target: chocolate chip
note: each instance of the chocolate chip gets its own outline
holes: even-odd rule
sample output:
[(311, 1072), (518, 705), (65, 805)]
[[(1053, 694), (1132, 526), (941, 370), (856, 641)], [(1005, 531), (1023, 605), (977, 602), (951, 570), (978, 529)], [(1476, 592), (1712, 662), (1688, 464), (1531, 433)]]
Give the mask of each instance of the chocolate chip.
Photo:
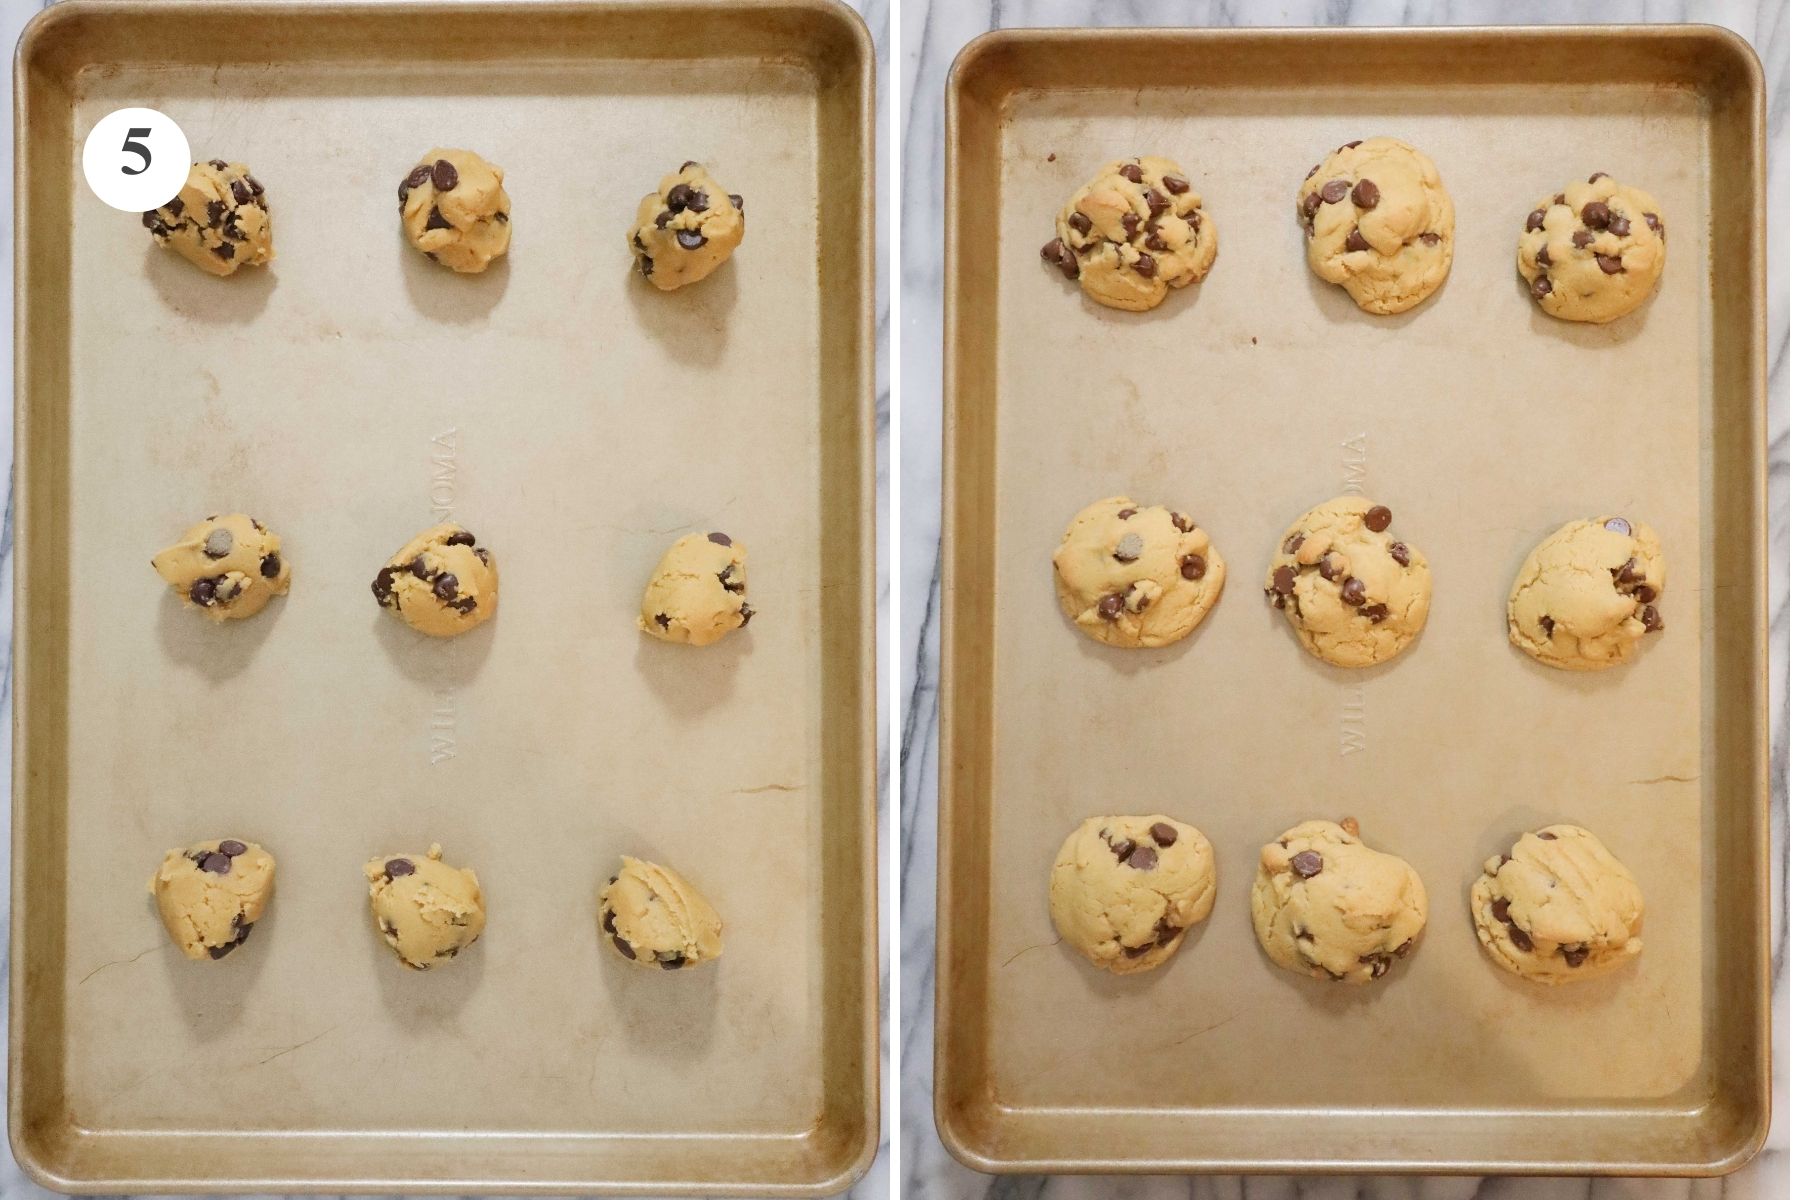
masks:
[(1633, 528), (1627, 519), (1620, 517), (1610, 517), (1604, 523), (1603, 528), (1608, 531), (1619, 533), (1629, 536)]
[(220, 842), (218, 846), (218, 852), (230, 857), (234, 857), (244, 854), (247, 850), (247, 845), (234, 839), (227, 839)]
[(1120, 174), (1134, 184), (1142, 182), (1142, 167), (1135, 163), (1126, 163), (1120, 169)]
[(1587, 229), (1576, 230), (1572, 238), (1572, 243), (1578, 249), (1585, 248), (1595, 240), (1595, 235)]
[(1289, 866), (1293, 873), (1304, 879), (1312, 878), (1320, 873), (1323, 867), (1323, 858), (1318, 852), (1311, 850), (1303, 850), (1290, 859)]
[(1604, 274), (1613, 275), (1621, 273), (1625, 270), (1621, 256), (1597, 254), (1594, 259)]
[(208, 533), (203, 545), (203, 551), (208, 558), (219, 559), (230, 553), (234, 540), (230, 530), (223, 528), (216, 528)]
[(1189, 581), (1196, 581), (1203, 577), (1206, 569), (1205, 559), (1199, 555), (1190, 554), (1182, 557), (1180, 561), (1180, 568), (1182, 576)]
[(1583, 223), (1593, 230), (1600, 230), (1605, 229), (1613, 217), (1609, 206), (1603, 201), (1596, 200), (1586, 203), (1581, 210), (1581, 216)]
[(1512, 861), (1512, 856), (1508, 853), (1503, 853), (1500, 857), (1500, 866), (1503, 866)]
[(444, 159), (437, 159), (431, 169), (431, 177), (434, 188), (440, 193), (454, 190), (458, 186), (459, 180), (458, 172), (452, 163)]
[(670, 617), (665, 613), (656, 613), (654, 619), (659, 627), (666, 630), (670, 627), (671, 621)]
[(1332, 180), (1327, 183), (1318, 191), (1324, 203), (1331, 204), (1341, 201), (1350, 191), (1350, 186), (1345, 180)]
[(1635, 558), (1627, 558), (1626, 562), (1612, 572), (1616, 584), (1634, 585), (1643, 581), (1644, 576), (1638, 569)]
[(730, 547), (732, 544), (732, 538), (727, 534), (715, 531), (708, 534), (706, 539), (710, 542), (725, 547)]
[(1141, 946), (1131, 947), (1123, 947), (1123, 953), (1126, 958), (1134, 959), (1140, 957), (1155, 947), (1156, 943), (1152, 942)]
[(1609, 174), (1603, 171), (1598, 171), (1590, 175), (1588, 182), (1591, 184), (1595, 183), (1602, 178), (1610, 178)]
[(1392, 958), (1385, 954), (1378, 953), (1364, 956), (1358, 961), (1371, 966), (1371, 979), (1381, 979), (1392, 967)]
[(1152, 220), (1170, 207), (1170, 202), (1167, 197), (1152, 187), (1145, 194), (1146, 203)]
[[(656, 229), (664, 229), (674, 215), (666, 210), (657, 214), (653, 222)], [(640, 237), (634, 233), (634, 244), (641, 250), (645, 249)]]
[(1660, 630), (1664, 627), (1660, 614), (1654, 605), (1645, 605), (1639, 617), (1640, 621), (1645, 625), (1646, 632), (1655, 632)]
[(1367, 528), (1374, 532), (1383, 532), (1391, 525), (1392, 513), (1388, 506), (1376, 505), (1366, 511), (1363, 517), (1363, 521)]
[(693, 194), (693, 190), (687, 183), (678, 183), (667, 193), (666, 202), (669, 209), (674, 212), (680, 212), (686, 210)]
[(1138, 511), (1136, 508), (1126, 508), (1119, 511), (1117, 515), (1121, 520), (1128, 519)]
[(458, 579), (454, 574), (446, 572), (437, 577), (433, 584), (433, 592), (440, 600), (447, 601), (454, 599), (457, 595)]
[(695, 212), (704, 212), (708, 210), (710, 203), (707, 193), (702, 189), (694, 189), (688, 201), (688, 210)]
[(707, 238), (696, 230), (682, 229), (676, 231), (676, 240), (683, 249), (691, 250), (698, 249), (706, 243)]
[(1544, 226), (1545, 210), (1540, 208), (1534, 210), (1529, 214), (1525, 224), (1525, 231), (1530, 232), (1542, 230)]
[(1362, 209), (1371, 209), (1378, 204), (1380, 197), (1379, 187), (1372, 180), (1365, 178), (1359, 180), (1352, 190), (1351, 195), (1352, 201), (1355, 206)]
[(432, 574), (425, 562), (423, 555), (414, 557), (408, 568), (413, 576), (423, 581), (428, 581), (432, 578)]
[(1608, 226), (1608, 231), (1617, 237), (1624, 237), (1628, 235), (1630, 230), (1630, 223), (1628, 218), (1622, 214), (1614, 216)]
[(1531, 291), (1534, 296), (1541, 299), (1552, 291), (1553, 287), (1551, 280), (1546, 276), (1539, 276), (1531, 283)]
[(189, 590), (189, 598), (196, 604), (203, 606), (210, 606), (214, 601), (218, 582), (212, 578), (202, 578), (194, 581)]
[(234, 258), (235, 252), (233, 245), (229, 242), (225, 242), (212, 248), (212, 252), (223, 260), (230, 260)]
[(1555, 621), (1550, 615), (1542, 615), (1539, 619), (1539, 625), (1546, 637), (1553, 636), (1555, 629)]
[(1345, 579), (1340, 589), (1341, 597), (1345, 603), (1353, 607), (1360, 607), (1366, 598), (1366, 585), (1360, 580), (1352, 576)]
[(1128, 533), (1121, 538), (1111, 556), (1120, 563), (1128, 563), (1136, 561), (1142, 555), (1143, 543), (1141, 535), (1134, 533)]
[(380, 604), (385, 607), (393, 597), (393, 580), (398, 571), (396, 567), (388, 566), (379, 570), (371, 585), (371, 589)]
[(1562, 947), (1562, 954), (1568, 966), (1574, 968), (1581, 966), (1590, 955), (1590, 948), (1584, 945)]
[(234, 941), (217, 946), (208, 947), (208, 955), (215, 961), (223, 958), (236, 949), (239, 943)]
[(1147, 279), (1154, 277), (1157, 271), (1155, 260), (1148, 254), (1140, 254), (1136, 261), (1132, 263), (1132, 269)]
[(1340, 151), (1356, 148), (1362, 144), (1362, 139), (1357, 139), (1345, 143), (1339, 147)]
[(1190, 182), (1186, 179), (1178, 176), (1164, 175), (1162, 179), (1163, 184), (1167, 191), (1173, 195), (1181, 195), (1187, 193), (1190, 188)]
[(1353, 227), (1346, 240), (1345, 247), (1346, 251), (1355, 252), (1370, 249), (1370, 245), (1361, 233), (1360, 227)]
[(1166, 848), (1174, 844), (1178, 836), (1177, 830), (1167, 823), (1157, 822), (1152, 825), (1149, 831), (1150, 835), (1159, 847)]
[(474, 548), (474, 552), (477, 557), (484, 565), (490, 563), (490, 557), (489, 552), (484, 548), (478, 546)]
[(1344, 574), (1345, 567), (1341, 560), (1328, 552), (1317, 564), (1317, 568), (1321, 576), (1328, 581), (1334, 581)]
[(1633, 594), (1635, 599), (1641, 603), (1648, 604), (1654, 601), (1658, 594), (1655, 588), (1646, 583), (1637, 587)]
[(407, 858), (394, 858), (384, 863), (384, 873), (390, 880), (410, 875), (414, 873), (416, 869), (415, 864)]
[(1073, 279), (1079, 275), (1079, 265), (1074, 255), (1060, 239), (1053, 239), (1044, 245), (1041, 251), (1041, 258), (1057, 267), (1066, 278)]
[(736, 194), (729, 194), (728, 199), (734, 208), (742, 213), (744, 205), (743, 196)]
[(1503, 897), (1497, 897), (1491, 902), (1490, 909), (1494, 919), (1504, 923), (1510, 923), (1510, 901)]
[(665, 970), (673, 970), (681, 968), (686, 962), (685, 955), (677, 954), (668, 959), (658, 958), (658, 965)]
[(1420, 234), (1418, 240), (1423, 244), (1427, 246), (1434, 246), (1438, 245), (1441, 239), (1440, 235), (1434, 232), (1428, 231)]
[(1389, 609), (1385, 604), (1378, 603), (1369, 605), (1361, 609), (1361, 614), (1372, 623), (1379, 624), (1389, 616)]
[(636, 961), (636, 954), (630, 943), (623, 938), (615, 935), (611, 941), (620, 954), (632, 960)]
[(1306, 535), (1302, 532), (1295, 532), (1285, 541), (1282, 548), (1284, 553), (1295, 554), (1304, 543)]
[(1548, 245), (1546, 244), (1538, 249), (1535, 256), (1535, 261), (1539, 265), (1547, 268), (1552, 265)]
[(645, 255), (640, 258), (639, 263), (640, 269), (642, 274), (647, 277), (652, 276), (654, 269), (654, 263), (650, 256)]
[(1534, 952), (1534, 944), (1530, 936), (1517, 925), (1509, 925), (1509, 937), (1515, 946), (1522, 951), (1528, 953)]
[(1125, 233), (1128, 238), (1135, 236), (1142, 224), (1141, 220), (1135, 212), (1126, 212), (1120, 220)]
[(719, 572), (716, 577), (722, 588), (727, 591), (739, 594), (744, 593), (745, 585), (742, 581), (733, 583), (731, 578), (734, 567), (729, 565), (725, 569)]
[(431, 209), (424, 230), (450, 229), (454, 227), (443, 217), (439, 208), (434, 205)]
[(225, 875), (229, 873), (231, 868), (231, 856), (216, 851), (207, 854), (199, 863), (199, 868), (203, 871), (220, 875)]
[(747, 626), (751, 619), (755, 615), (755, 611), (746, 603), (740, 606), (739, 614), (741, 619), (740, 624), (740, 628)]
[(1389, 546), (1390, 557), (1402, 567), (1410, 566), (1411, 558), (1410, 549), (1405, 543), (1395, 542)]
[(603, 911), (601, 922), (602, 929), (609, 935), (614, 935), (617, 933), (614, 912), (609, 908)]
[(1152, 251), (1164, 251), (1168, 248), (1161, 238), (1159, 233), (1153, 229), (1145, 238), (1145, 248)]
[(279, 575), (281, 568), (281, 562), (277, 553), (271, 553), (264, 556), (261, 560), (259, 570), (262, 577), (273, 579)]
[(683, 172), (694, 166), (698, 165), (697, 160), (685, 160), (678, 169), (678, 172)]
[(1557, 840), (1557, 835), (1552, 832), (1546, 831), (1539, 831), (1536, 835), (1540, 840), (1551, 841)]
[(459, 530), (445, 537), (444, 542), (445, 546), (459, 545), (474, 546), (476, 540), (474, 535), (470, 532), (465, 530)]
[(1664, 236), (1664, 229), (1660, 218), (1658, 214), (1647, 211), (1644, 215), (1646, 222), (1652, 230), (1660, 236)]
[(1138, 846), (1129, 856), (1125, 864), (1134, 869), (1142, 871), (1150, 871), (1156, 867), (1158, 860), (1158, 852), (1151, 846)]
[(1156, 945), (1165, 945), (1175, 940), (1183, 932), (1181, 927), (1170, 925), (1166, 917), (1160, 918), (1156, 929)]
[(207, 161), (209, 165), (215, 169), (221, 171), (226, 170), (229, 164), (224, 160), (215, 158)]
[(1553, 198), (1553, 204), (1561, 206), (1562, 205), (1566, 205), (1565, 193), (1557, 193)]
[(1067, 224), (1078, 232), (1084, 235), (1090, 232), (1092, 228), (1092, 221), (1084, 214), (1076, 210), (1069, 215)]
[(166, 232), (157, 210), (143, 212), (141, 220), (144, 227), (155, 232)]
[(1105, 620), (1116, 620), (1123, 612), (1125, 600), (1122, 595), (1114, 593), (1104, 596), (1097, 604), (1098, 615)]
[(1321, 193), (1315, 190), (1307, 194), (1303, 201), (1302, 208), (1303, 214), (1309, 222), (1314, 218), (1323, 201)]
[(1182, 533), (1191, 532), (1194, 527), (1192, 521), (1180, 512), (1170, 512), (1172, 525)]
[(448, 602), (447, 607), (465, 615), (477, 608), (477, 602), (474, 596), (465, 596)]
[(1295, 589), (1296, 574), (1293, 568), (1284, 565), (1275, 569), (1272, 578), (1272, 585), (1275, 592), (1281, 595), (1291, 595)]

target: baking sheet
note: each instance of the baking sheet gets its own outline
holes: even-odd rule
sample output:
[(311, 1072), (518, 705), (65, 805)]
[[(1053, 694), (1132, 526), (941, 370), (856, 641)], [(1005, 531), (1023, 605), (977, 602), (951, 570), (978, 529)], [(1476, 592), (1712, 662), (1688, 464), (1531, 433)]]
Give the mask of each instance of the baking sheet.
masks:
[[(705, 7), (677, 4), (58, 4), (25, 33), (18, 70), (18, 673), (10, 1128), (20, 1163), (39, 1180), (70, 1190), (836, 1192), (865, 1170), (877, 1142), (871, 446), (873, 57), (866, 31), (847, 7), (798, 0)], [(201, 156), (246, 161), (269, 190), (278, 256), (269, 270), (205, 278), (88, 193), (74, 151), (95, 119), (129, 103), (170, 113)], [(262, 841), (280, 861), (276, 902), (247, 950), (218, 965), (183, 961), (157, 926), (143, 883), (167, 847), (222, 834)], [(435, 842), (482, 877), (490, 922), (478, 951), (428, 976), (402, 971), (370, 928), (362, 860)], [(510, 254), (482, 277), (454, 277), (403, 242), (393, 188), (421, 152), (436, 144), (473, 147), (504, 167), (516, 225)], [(240, 508), (283, 535), (293, 592), (258, 618), (218, 629), (178, 608), (146, 561), (193, 519)], [(479, 631), (443, 644), (415, 636), (372, 603), (367, 581), (397, 545), (446, 516), (473, 527), (501, 564), (501, 612)], [(714, 901), (726, 923), (724, 958), (706, 969), (668, 974), (627, 970), (595, 928), (595, 894), (624, 852), (676, 866)], [(686, 157), (700, 159), (745, 200), (750, 234), (729, 264), (703, 285), (665, 296), (643, 285), (623, 241), (638, 199)], [(747, 544), (755, 624), (709, 651), (652, 642), (633, 627), (644, 581), (677, 534), (717, 527)]]
[[(1344, 31), (1000, 31), (966, 47), (949, 80), (944, 742), (940, 808), (936, 1117), (951, 1152), (982, 1170), (1723, 1173), (1759, 1147), (1769, 1122), (1762, 76), (1750, 48), (1717, 28)], [(1433, 911), (1419, 954), (1373, 988), (1335, 988), (1279, 971), (1256, 946), (1247, 903), (1260, 845), (1299, 819), (1347, 816), (1422, 873)], [(1544, 990), (1493, 968), (1474, 939), (1466, 895), (1483, 859), (1550, 819), (1588, 825), (1636, 872), (1647, 896), (1646, 950), (1637, 966), (1589, 986)], [(1457, 205), (1456, 262), (1438, 296), (1404, 316), (1371, 317), (1308, 271), (1293, 210), (1297, 181), (1332, 146), (1380, 133), (1401, 137), (1433, 156)], [(1309, 659), (1259, 592), (1274, 539), (1304, 508), (1348, 489), (1393, 507), (1396, 531), (1430, 555), (1436, 588), (1429, 626), (1410, 652), (1382, 668), (1347, 673)], [(1168, 966), (1146, 977), (1111, 978), (1056, 941), (1046, 902), (1049, 867), (1063, 838), (1084, 816), (1161, 810), (1202, 827), (1219, 857), (1219, 905)], [(1183, 509), (1214, 536), (1230, 571), (1220, 603), (1196, 634), (1169, 650), (1122, 652), (1084, 639), (1058, 612), (1048, 559), (1072, 513), (1112, 493)], [(1523, 555), (1564, 520), (1619, 511), (1657, 527), (1671, 563), (1665, 629), (1630, 668), (1584, 678), (1541, 668), (1507, 644), (1504, 599)], [(1100, 308), (1037, 260), (1056, 210), (1102, 163), (1156, 153), (1182, 163), (1219, 226), (1220, 251), (1211, 275), (1143, 316)], [(1512, 265), (1519, 227), (1536, 198), (1601, 169), (1656, 195), (1669, 228), (1667, 269), (1654, 302), (1608, 327), (1557, 323), (1530, 303)]]

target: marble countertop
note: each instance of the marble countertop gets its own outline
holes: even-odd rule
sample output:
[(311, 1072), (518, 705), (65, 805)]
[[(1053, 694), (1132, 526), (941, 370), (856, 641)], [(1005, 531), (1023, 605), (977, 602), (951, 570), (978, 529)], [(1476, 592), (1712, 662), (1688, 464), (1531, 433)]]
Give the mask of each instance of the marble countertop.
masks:
[[(1282, 1196), (1457, 1200), (1481, 1194), (1544, 1198), (1608, 1194), (1639, 1196), (1786, 1196), (1788, 1171), (1786, 850), (1788, 490), (1788, 237), (1788, 6), (1782, 2), (1660, 0), (1630, 5), (1594, 0), (1539, 5), (1500, 0), (1184, 0), (989, 0), (915, 0), (901, 5), (898, 71), (903, 163), (900, 361), (905, 401), (899, 406), (900, 471), (899, 600), (900, 803), (901, 976), (896, 997), (901, 1016), (901, 1194), (947, 1200), (980, 1197), (1075, 1197)], [(1765, 66), (1769, 100), (1769, 366), (1771, 655), (1777, 665), (1770, 704), (1775, 770), (1772, 824), (1777, 982), (1774, 1000), (1775, 1111), (1768, 1147), (1747, 1169), (1721, 1180), (1062, 1177), (987, 1177), (954, 1163), (937, 1139), (931, 1105), (939, 625), (939, 536), (944, 84), (950, 62), (966, 41), (992, 28), (1057, 25), (1350, 25), (1520, 23), (1537, 14), (1556, 22), (1703, 21), (1730, 27), (1754, 44)]]

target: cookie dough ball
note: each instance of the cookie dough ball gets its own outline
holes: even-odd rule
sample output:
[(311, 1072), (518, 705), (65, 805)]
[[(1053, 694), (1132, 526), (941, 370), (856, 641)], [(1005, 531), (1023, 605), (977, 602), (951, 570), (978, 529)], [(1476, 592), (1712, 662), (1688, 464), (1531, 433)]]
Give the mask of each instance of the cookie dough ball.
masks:
[(1154, 970), (1179, 950), (1186, 931), (1208, 917), (1215, 901), (1216, 875), (1212, 844), (1199, 830), (1164, 815), (1095, 817), (1085, 821), (1064, 841), (1051, 871), (1050, 914), (1061, 939), (1098, 966), (1118, 975)]
[(273, 259), (272, 232), (264, 189), (243, 164), (216, 159), (194, 164), (181, 191), (163, 207), (143, 213), (143, 222), (159, 245), (175, 250), (194, 265), (215, 276), (229, 276), (243, 266), (261, 266)]
[(656, 191), (641, 200), (628, 241), (644, 276), (660, 290), (669, 291), (704, 279), (724, 263), (744, 238), (743, 197), (728, 193), (698, 162), (686, 161), (676, 173), (663, 177)]
[(1551, 316), (1572, 321), (1604, 324), (1630, 313), (1646, 301), (1654, 291), (1665, 261), (1665, 232), (1656, 201), (1646, 193), (1621, 184), (1605, 173), (1594, 173), (1586, 182), (1576, 181), (1557, 194), (1543, 198), (1527, 217), (1518, 248), (1517, 268), (1542, 309)]
[(1207, 534), (1185, 515), (1159, 506), (1140, 506), (1128, 497), (1118, 496), (1097, 501), (1075, 515), (1053, 557), (1057, 594), (1064, 613), (1088, 636), (1111, 645), (1130, 648), (1160, 648), (1183, 639), (1199, 625), (1218, 598), (1225, 578), (1225, 563)]
[(1344, 495), (1307, 511), (1282, 534), (1264, 586), (1272, 605), (1283, 612), (1303, 645), (1311, 654), (1333, 665), (1356, 668), (1372, 666), (1393, 658), (1408, 646), (1426, 624), (1431, 596), (1431, 577), (1424, 553), (1390, 533), (1392, 511), (1361, 496)]
[(485, 927), (485, 904), (475, 871), (443, 864), (441, 847), (434, 842), (425, 855), (401, 854), (374, 858), (365, 864), (364, 872), (369, 881), (371, 911), (380, 934), (404, 965), (423, 972), (454, 957), (477, 940)]
[(1439, 289), (1451, 266), (1455, 228), (1454, 207), (1431, 159), (1410, 145), (1393, 138), (1379, 137), (1347, 143), (1330, 154), (1306, 176), (1298, 195), (1299, 213), (1306, 229), (1308, 262), (1316, 276), (1342, 287), (1364, 311), (1379, 314), (1401, 313), (1419, 304)]
[(1656, 602), (1665, 589), (1665, 565), (1657, 536), (1649, 526), (1616, 516), (1570, 522), (1545, 539), (1528, 555), (1513, 584), (1508, 606), (1509, 640), (1543, 664), (1567, 670), (1590, 671), (1613, 667), (1631, 660), (1645, 635), (1664, 628)]
[(428, 151), (400, 184), (399, 193), (403, 227), (410, 242), (429, 258), (459, 273), (480, 273), (507, 251), (510, 243), (510, 200), (503, 186), (503, 170), (468, 150), (438, 148)]
[(747, 625), (755, 612), (745, 598), (747, 583), (744, 547), (723, 532), (689, 534), (679, 539), (664, 555), (645, 590), (638, 622), (638, 629), (661, 640), (702, 646), (714, 643), (733, 631)]
[(497, 606), (498, 584), (497, 567), (489, 550), (476, 544), (475, 536), (457, 523), (444, 523), (430, 528), (410, 541), (380, 570), (370, 586), (380, 606), (394, 612), (414, 629), (434, 637), (450, 637), (469, 631), (491, 618)]
[(667, 868), (624, 855), (620, 871), (600, 892), (598, 906), (600, 928), (618, 952), (637, 965), (672, 970), (695, 966), (719, 957), (722, 947), (722, 921), (713, 906), (684, 878)]
[(254, 616), (266, 606), (271, 597), (288, 593), (291, 567), (280, 551), (281, 539), (254, 518), (238, 513), (211, 517), (188, 528), (177, 542), (154, 555), (153, 567), (186, 606), (197, 609), (215, 623)]
[(1144, 311), (1158, 306), (1171, 290), (1202, 280), (1214, 262), (1217, 246), (1216, 228), (1184, 170), (1170, 159), (1148, 156), (1112, 162), (1068, 200), (1056, 219), (1056, 237), (1044, 245), (1040, 256), (1070, 279), (1078, 279), (1083, 292), (1102, 305), (1129, 311)]
[(1489, 858), (1471, 890), (1471, 905), (1477, 936), (1491, 958), (1504, 967), (1535, 983), (1556, 984), (1607, 974), (1640, 954), (1644, 901), (1634, 877), (1591, 832), (1577, 826), (1557, 824), (1521, 836), (1509, 853)]
[(1382, 977), (1414, 948), (1428, 917), (1424, 885), (1415, 870), (1401, 858), (1371, 849), (1361, 841), (1356, 820), (1348, 818), (1340, 823), (1318, 820), (1302, 822), (1262, 848), (1251, 900), (1255, 931), (1267, 955), (1280, 967), (1316, 978), (1363, 984)]
[(188, 959), (221, 959), (245, 942), (268, 904), (274, 887), (275, 859), (255, 843), (229, 838), (198, 842), (186, 848), (171, 849), (148, 883), (168, 935)]

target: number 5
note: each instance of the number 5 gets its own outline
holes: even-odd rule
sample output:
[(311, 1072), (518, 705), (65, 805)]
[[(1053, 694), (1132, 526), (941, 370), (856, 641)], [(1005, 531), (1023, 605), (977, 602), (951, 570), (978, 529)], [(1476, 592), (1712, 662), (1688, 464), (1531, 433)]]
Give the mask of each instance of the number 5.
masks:
[(121, 151), (139, 155), (143, 163), (135, 169), (128, 166), (120, 166), (121, 173), (128, 175), (140, 175), (151, 166), (151, 155), (148, 147), (140, 139), (149, 138), (152, 129), (144, 127), (130, 127)]

